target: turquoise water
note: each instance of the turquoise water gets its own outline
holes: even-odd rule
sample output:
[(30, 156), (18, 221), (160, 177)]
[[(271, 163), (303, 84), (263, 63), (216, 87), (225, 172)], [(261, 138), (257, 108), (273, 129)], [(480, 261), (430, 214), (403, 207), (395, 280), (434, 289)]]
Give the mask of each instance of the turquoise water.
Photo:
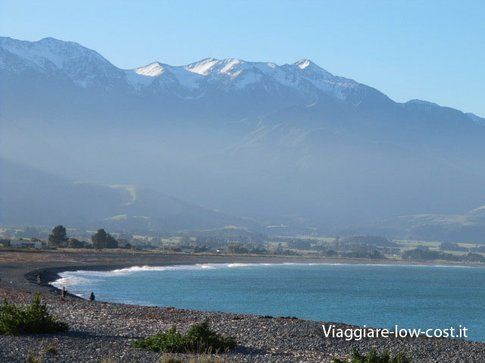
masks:
[(64, 272), (54, 286), (65, 286), (71, 292), (87, 297), (92, 290), (98, 300), (146, 305), (170, 306), (191, 309), (232, 312), (279, 316), (294, 316), (307, 319), (391, 328), (396, 324), (404, 328), (443, 328), (463, 326), (468, 327), (470, 340), (485, 341), (485, 268), (429, 266), (297, 264), (205, 264), (192, 266), (138, 267), (107, 272), (89, 271)]

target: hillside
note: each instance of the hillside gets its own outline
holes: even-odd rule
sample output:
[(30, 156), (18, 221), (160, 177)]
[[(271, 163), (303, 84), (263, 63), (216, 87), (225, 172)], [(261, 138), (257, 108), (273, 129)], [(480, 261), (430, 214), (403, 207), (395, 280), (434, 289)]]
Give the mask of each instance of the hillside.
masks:
[(10, 162), (0, 158), (0, 168), (3, 172), (0, 176), (0, 224), (14, 226), (28, 225), (51, 226), (62, 224), (67, 226), (93, 229), (104, 228), (120, 232), (162, 232), (209, 228), (221, 228), (227, 225), (256, 226), (255, 222), (231, 216), (182, 201), (153, 191), (126, 185), (101, 185), (72, 182), (29, 167)]
[[(406, 215), (427, 214), (457, 214), (485, 203), (485, 142), (485, 120), (476, 115), (418, 100), (399, 104), (374, 88), (350, 79), (334, 75), (306, 59), (281, 66), (270, 62), (251, 62), (232, 58), (219, 60), (210, 58), (186, 65), (172, 66), (159, 61), (128, 70), (118, 68), (98, 53), (76, 43), (47, 38), (34, 42), (0, 38), (1, 143), (0, 156), (70, 180), (103, 185), (124, 184), (133, 185), (233, 215), (246, 216), (269, 223), (302, 224), (329, 233), (348, 227)], [(122, 211), (109, 217), (125, 218)]]

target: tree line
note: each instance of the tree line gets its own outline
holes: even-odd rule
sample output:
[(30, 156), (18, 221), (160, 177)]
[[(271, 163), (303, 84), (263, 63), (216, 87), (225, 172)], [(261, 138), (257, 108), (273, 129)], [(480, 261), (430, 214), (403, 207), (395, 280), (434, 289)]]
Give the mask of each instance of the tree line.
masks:
[[(77, 248), (88, 247), (88, 242), (80, 241), (74, 238), (68, 238), (66, 229), (63, 225), (59, 225), (54, 227), (48, 237), (49, 244), (53, 247), (68, 247)], [(118, 240), (108, 233), (103, 229), (98, 229), (96, 233), (91, 236), (92, 247), (97, 249), (112, 248), (118, 248), (119, 243)]]

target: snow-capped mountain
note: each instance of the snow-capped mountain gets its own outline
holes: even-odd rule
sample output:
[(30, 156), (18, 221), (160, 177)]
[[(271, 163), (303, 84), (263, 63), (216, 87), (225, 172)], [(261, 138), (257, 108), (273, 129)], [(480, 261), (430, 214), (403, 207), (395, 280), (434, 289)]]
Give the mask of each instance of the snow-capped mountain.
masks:
[(143, 78), (136, 78), (130, 77), (130, 71), (127, 71), (128, 78), (136, 85), (140, 84), (147, 86), (152, 83), (144, 77), (152, 77), (152, 82), (156, 79), (170, 80), (190, 92), (198, 91), (201, 97), (209, 87), (215, 87), (224, 90), (251, 90), (260, 87), (269, 93), (288, 88), (299, 93), (300, 96), (310, 99), (317, 99), (319, 94), (323, 93), (345, 101), (350, 94), (361, 91), (367, 87), (349, 79), (335, 76), (306, 59), (294, 63), (280, 66), (274, 63), (252, 62), (231, 58), (221, 60), (208, 58), (188, 65), (176, 67), (163, 64), (156, 62), (134, 70), (136, 74), (144, 76)]
[(155, 62), (133, 69), (120, 69), (99, 54), (76, 43), (48, 38), (33, 42), (0, 37), (0, 156), (76, 180), (107, 184), (133, 184), (145, 186), (196, 204), (242, 216), (282, 216), (319, 226), (335, 226), (393, 216), (419, 214), (455, 214), (485, 204), (485, 120), (473, 114), (419, 100), (397, 103), (376, 89), (353, 80), (334, 75), (307, 59), (288, 64), (279, 65), (269, 62), (251, 62), (233, 58), (221, 59), (207, 58), (194, 63), (176, 66)]
[[(50, 38), (46, 38), (33, 42), (17, 40), (0, 36), (0, 72), (8, 74), (27, 74), (36, 73), (52, 79), (68, 79), (76, 86), (86, 89), (93, 87), (100, 87), (108, 90), (130, 92), (143, 95), (150, 94), (170, 95), (180, 99), (208, 99), (215, 96), (227, 97), (233, 95), (240, 98), (242, 93), (249, 93), (257, 99), (264, 98), (269, 105), (273, 106), (267, 98), (278, 99), (286, 105), (312, 105), (319, 102), (327, 102), (329, 97), (338, 103), (349, 103), (356, 106), (366, 103), (396, 104), (378, 90), (347, 78), (335, 76), (306, 58), (291, 64), (278, 65), (270, 62), (250, 62), (235, 58), (221, 59), (208, 58), (187, 65), (175, 66), (157, 62), (153, 62), (145, 66), (128, 70), (119, 69), (99, 54), (74, 42), (68, 42)], [(413, 100), (404, 105), (425, 107), (431, 103), (425, 101)], [(466, 117), (480, 125), (483, 119), (470, 113)], [(438, 108), (437, 104), (430, 104)]]
[(115, 67), (108, 61), (96, 52), (81, 46), (73, 42), (65, 42), (52, 38), (45, 38), (35, 42), (21, 41), (3, 37), (0, 40), (0, 67), (9, 71), (18, 73), (28, 71), (39, 72), (47, 75), (66, 76), (77, 85), (84, 87), (105, 82), (113, 82), (124, 78), (124, 72)]
[(108, 85), (124, 81), (136, 91), (140, 91), (144, 88), (177, 88), (177, 94), (181, 97), (192, 95), (202, 97), (209, 87), (227, 91), (234, 90), (249, 90), (259, 87), (268, 92), (276, 92), (284, 88), (288, 88), (299, 93), (302, 97), (315, 100), (322, 93), (344, 100), (357, 92), (364, 92), (369, 88), (352, 80), (335, 76), (307, 59), (300, 60), (292, 64), (278, 65), (274, 63), (252, 62), (231, 58), (221, 60), (209, 58), (183, 66), (173, 66), (157, 62), (131, 70), (118, 69), (98, 53), (73, 42), (66, 42), (51, 38), (45, 38), (35, 42), (21, 41), (2, 37), (0, 41), (0, 68), (13, 72), (36, 71), (49, 75), (66, 76), (77, 85), (84, 87), (103, 84)]

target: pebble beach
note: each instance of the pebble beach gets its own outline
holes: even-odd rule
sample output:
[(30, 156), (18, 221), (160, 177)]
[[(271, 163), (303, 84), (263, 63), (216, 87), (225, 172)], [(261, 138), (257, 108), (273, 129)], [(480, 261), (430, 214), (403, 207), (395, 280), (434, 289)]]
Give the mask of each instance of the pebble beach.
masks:
[[(455, 339), (419, 338), (370, 338), (350, 342), (340, 338), (325, 338), (321, 322), (303, 320), (290, 317), (276, 317), (184, 310), (171, 307), (150, 307), (110, 303), (98, 301), (90, 302), (71, 295), (64, 300), (60, 299), (60, 292), (49, 285), (60, 271), (81, 267), (94, 269), (147, 264), (182, 263), (234, 261), (246, 262), (251, 259), (254, 263), (264, 259), (216, 256), (172, 256), (151, 254), (132, 256), (125, 254), (83, 254), (67, 252), (39, 253), (1, 252), (0, 257), (0, 297), (18, 303), (28, 303), (35, 293), (40, 293), (52, 314), (69, 324), (69, 332), (48, 335), (0, 336), (0, 362), (11, 362), (39, 361), (46, 362), (162, 362), (166, 361), (209, 362), (332, 362), (334, 358), (347, 358), (354, 347), (365, 353), (374, 347), (379, 351), (404, 352), (415, 362), (485, 362), (485, 343)], [(238, 347), (230, 353), (204, 356), (164, 354), (146, 351), (132, 347), (134, 340), (174, 327), (184, 333), (192, 324), (208, 320), (213, 329), (224, 335), (236, 337)], [(40, 284), (35, 281), (35, 276), (42, 271), (42, 280)], [(335, 323), (337, 327), (347, 328), (345, 324)]]

